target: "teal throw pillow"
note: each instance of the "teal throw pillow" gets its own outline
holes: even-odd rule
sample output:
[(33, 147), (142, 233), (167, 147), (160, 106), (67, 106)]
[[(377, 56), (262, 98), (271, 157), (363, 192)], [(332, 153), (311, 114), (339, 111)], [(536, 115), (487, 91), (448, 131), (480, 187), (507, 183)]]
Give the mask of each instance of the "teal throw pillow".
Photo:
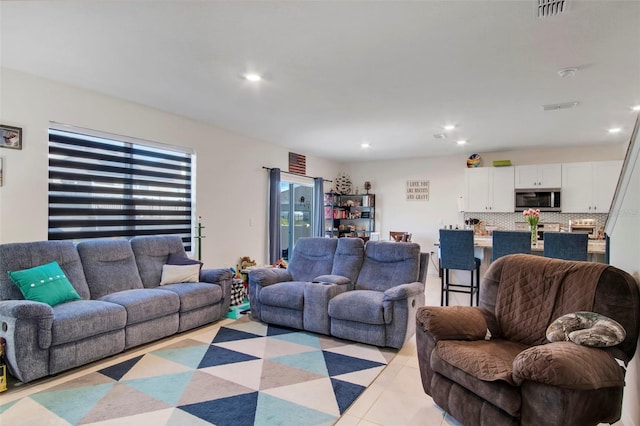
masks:
[(8, 273), (10, 278), (20, 289), (26, 300), (41, 302), (54, 306), (69, 301), (82, 299), (81, 298), (65, 275), (58, 263), (55, 261), (50, 263), (32, 268), (19, 271), (9, 271)]

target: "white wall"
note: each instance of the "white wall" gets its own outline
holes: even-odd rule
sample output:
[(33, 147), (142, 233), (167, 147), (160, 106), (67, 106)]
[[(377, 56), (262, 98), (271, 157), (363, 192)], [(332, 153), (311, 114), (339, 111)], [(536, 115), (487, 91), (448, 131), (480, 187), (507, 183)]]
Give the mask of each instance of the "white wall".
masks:
[[(0, 188), (0, 243), (41, 240), (47, 240), (47, 196), (48, 126), (51, 121), (168, 144), (194, 147), (197, 156), (196, 179), (196, 210), (205, 227), (202, 243), (203, 260), (210, 266), (235, 266), (242, 256), (250, 256), (260, 263), (267, 262), (266, 216), (267, 208), (267, 172), (261, 166), (288, 168), (288, 149), (241, 136), (194, 121), (131, 103), (6, 69), (0, 69), (0, 117), (2, 124), (23, 128), (23, 150), (0, 149), (0, 154), (4, 159), (4, 186)], [(338, 173), (335, 162), (307, 156), (307, 174), (331, 179)]]

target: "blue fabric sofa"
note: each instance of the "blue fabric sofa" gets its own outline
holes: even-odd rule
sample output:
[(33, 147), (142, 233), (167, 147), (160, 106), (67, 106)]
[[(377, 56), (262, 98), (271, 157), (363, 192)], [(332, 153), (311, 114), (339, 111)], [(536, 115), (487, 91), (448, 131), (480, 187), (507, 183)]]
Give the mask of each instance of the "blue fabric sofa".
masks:
[(365, 244), (360, 238), (346, 238), (334, 239), (311, 237), (298, 239), (287, 269), (255, 269), (249, 272), (249, 297), (252, 318), (268, 323), (325, 334), (378, 346), (400, 348), (415, 332), (415, 313), (425, 302), (424, 294), (428, 255), (420, 252), (420, 245), (413, 243), (379, 242), (370, 241)]
[[(188, 260), (180, 238), (176, 236), (144, 236), (131, 239), (103, 239), (89, 240), (75, 244), (71, 241), (47, 241), (0, 244), (0, 336), (6, 340), (6, 356), (10, 374), (23, 382), (28, 382), (113, 355), (130, 348), (221, 319), (227, 313), (230, 301), (232, 274), (229, 269), (206, 269), (196, 270), (196, 282), (160, 285), (164, 265), (170, 257)], [(21, 291), (8, 275), (8, 271), (20, 271), (53, 262), (57, 262), (80, 298), (52, 306), (45, 303), (25, 299)]]

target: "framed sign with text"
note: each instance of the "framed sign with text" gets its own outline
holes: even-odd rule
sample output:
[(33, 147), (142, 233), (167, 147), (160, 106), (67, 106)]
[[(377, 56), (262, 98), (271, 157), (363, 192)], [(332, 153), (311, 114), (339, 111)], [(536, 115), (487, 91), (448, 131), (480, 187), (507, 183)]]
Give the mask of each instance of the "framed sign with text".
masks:
[(429, 180), (407, 180), (406, 187), (406, 201), (429, 201)]

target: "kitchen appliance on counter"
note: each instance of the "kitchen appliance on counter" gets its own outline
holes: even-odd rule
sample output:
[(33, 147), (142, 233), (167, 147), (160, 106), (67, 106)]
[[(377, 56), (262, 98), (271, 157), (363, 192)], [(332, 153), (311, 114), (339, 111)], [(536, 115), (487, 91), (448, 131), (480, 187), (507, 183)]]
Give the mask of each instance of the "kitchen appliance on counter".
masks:
[(573, 219), (569, 221), (569, 232), (583, 233), (587, 233), (590, 239), (597, 239), (597, 225), (595, 219)]
[[(560, 232), (560, 223), (555, 223), (545, 222), (547, 223), (539, 222), (537, 232), (539, 240), (544, 240), (544, 232), (548, 231), (553, 232)], [(529, 231), (529, 226), (527, 222), (515, 222), (515, 230), (522, 231)]]
[(561, 194), (560, 189), (515, 189), (515, 211), (523, 211), (529, 209), (539, 209), (540, 211), (559, 212), (561, 211)]

